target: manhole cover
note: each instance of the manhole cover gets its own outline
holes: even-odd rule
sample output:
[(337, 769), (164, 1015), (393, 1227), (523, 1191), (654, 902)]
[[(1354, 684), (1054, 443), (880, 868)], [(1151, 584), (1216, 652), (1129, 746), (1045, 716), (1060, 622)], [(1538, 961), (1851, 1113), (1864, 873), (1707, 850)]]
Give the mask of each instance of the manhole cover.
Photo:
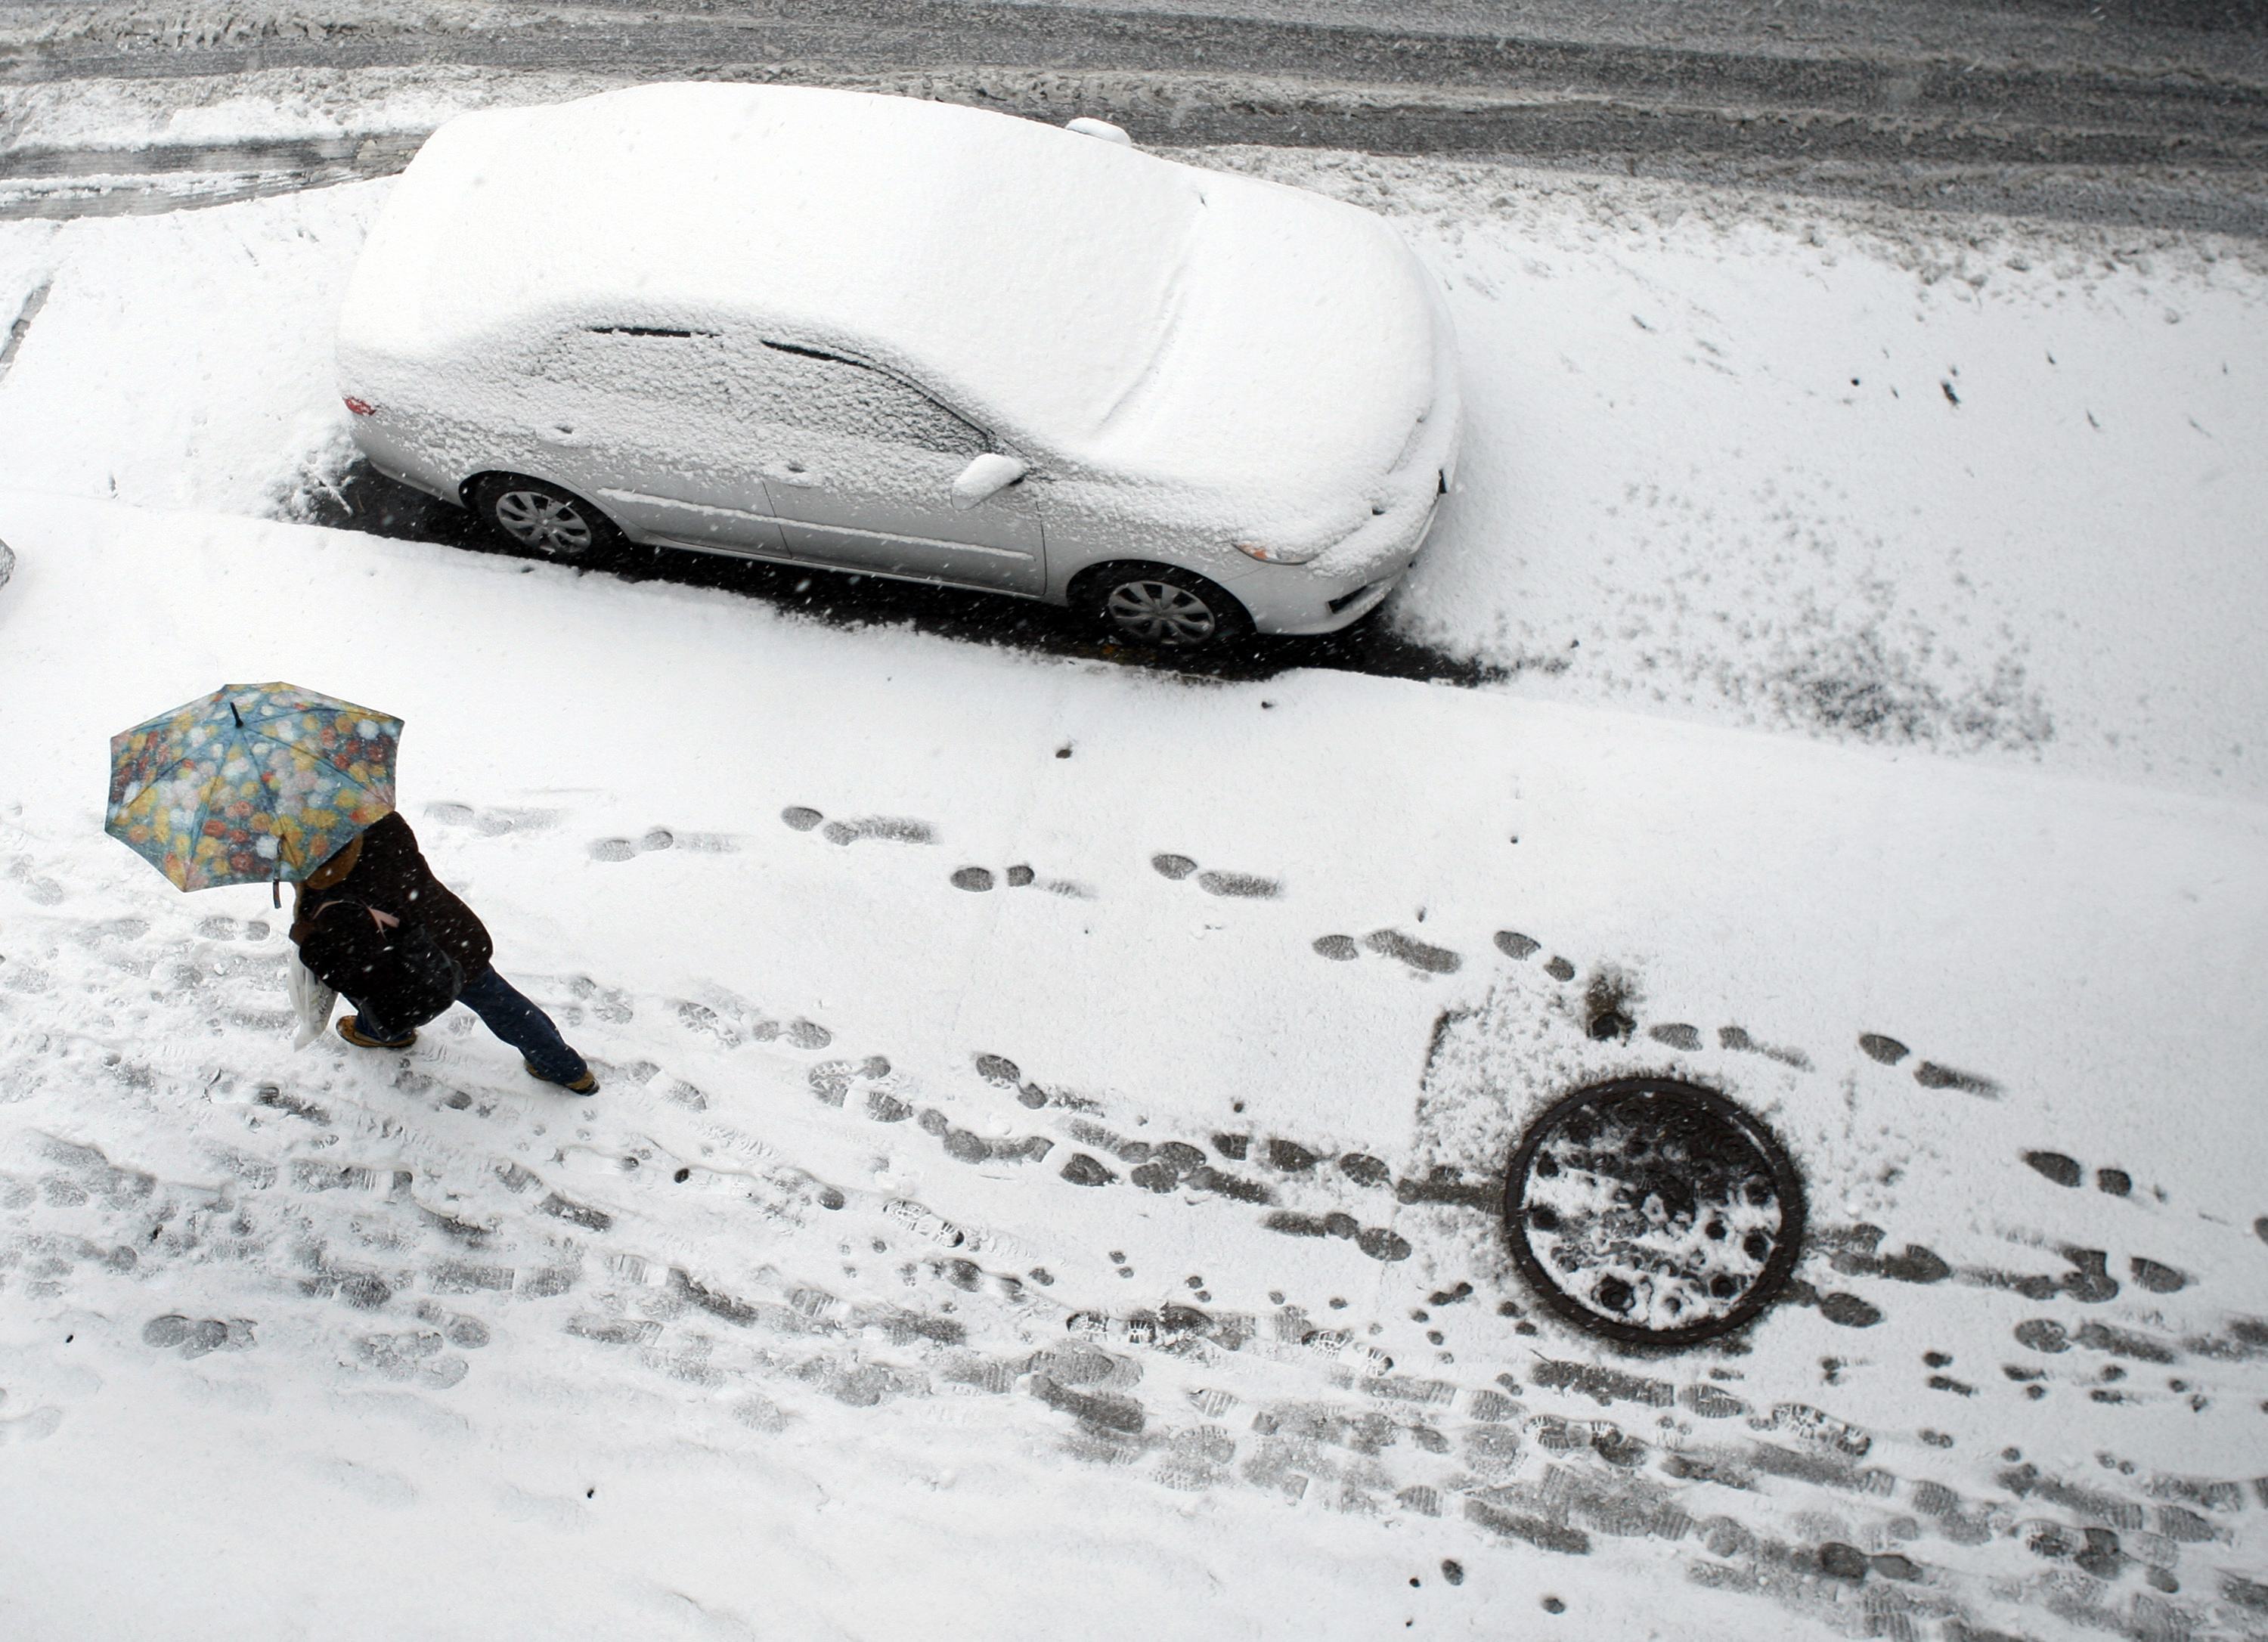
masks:
[(1762, 1123), (1716, 1092), (1666, 1079), (1624, 1079), (1580, 1091), (1553, 1104), (1532, 1123), (1512, 1158), (1506, 1186), (1506, 1215), (1514, 1260), (1556, 1311), (1590, 1331), (1631, 1344), (1680, 1347), (1725, 1334), (1750, 1320), (1785, 1287), (1798, 1254), (1805, 1218), (1800, 1183), (1784, 1150)]

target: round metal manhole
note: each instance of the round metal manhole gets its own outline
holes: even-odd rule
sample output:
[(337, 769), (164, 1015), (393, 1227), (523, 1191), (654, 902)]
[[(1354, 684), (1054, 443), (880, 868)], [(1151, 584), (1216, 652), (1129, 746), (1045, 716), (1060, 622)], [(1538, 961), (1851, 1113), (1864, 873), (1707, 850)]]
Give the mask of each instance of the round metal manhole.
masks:
[(1506, 1216), (1514, 1261), (1553, 1309), (1587, 1330), (1628, 1344), (1663, 1347), (1686, 1346), (1735, 1330), (1756, 1315), (1786, 1287), (1799, 1251), (1806, 1216), (1800, 1182), (1783, 1147), (1760, 1122), (1721, 1093), (1672, 1079), (1633, 1077), (1585, 1088), (1554, 1103), (1530, 1125), (1512, 1158), (1506, 1185)]

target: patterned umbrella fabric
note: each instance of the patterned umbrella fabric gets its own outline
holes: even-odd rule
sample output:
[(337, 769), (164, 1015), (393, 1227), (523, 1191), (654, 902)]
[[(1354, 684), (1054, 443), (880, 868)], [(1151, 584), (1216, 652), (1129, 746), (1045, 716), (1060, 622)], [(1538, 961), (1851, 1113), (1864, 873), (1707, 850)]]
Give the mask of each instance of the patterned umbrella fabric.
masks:
[(394, 767), (403, 723), (394, 717), (285, 683), (232, 684), (114, 737), (106, 830), (150, 861), (181, 890), (304, 878), (366, 827), (394, 809)]

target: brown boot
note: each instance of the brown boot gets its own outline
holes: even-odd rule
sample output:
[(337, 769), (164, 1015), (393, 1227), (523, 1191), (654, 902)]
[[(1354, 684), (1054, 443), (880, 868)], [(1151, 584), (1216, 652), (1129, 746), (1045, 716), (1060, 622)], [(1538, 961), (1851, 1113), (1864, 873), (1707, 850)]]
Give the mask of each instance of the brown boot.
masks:
[(571, 1082), (563, 1082), (546, 1077), (537, 1070), (533, 1062), (524, 1058), (524, 1065), (530, 1076), (561, 1087), (570, 1093), (579, 1095), (589, 1095), (595, 1093), (599, 1086), (594, 1073), (588, 1069), (578, 1079)]
[(348, 1013), (338, 1018), (335, 1024), (338, 1035), (348, 1042), (357, 1047), (383, 1049), (401, 1049), (413, 1046), (416, 1040), (416, 1031), (413, 1029), (398, 1040), (380, 1040), (364, 1035), (359, 1028), (358, 1017)]

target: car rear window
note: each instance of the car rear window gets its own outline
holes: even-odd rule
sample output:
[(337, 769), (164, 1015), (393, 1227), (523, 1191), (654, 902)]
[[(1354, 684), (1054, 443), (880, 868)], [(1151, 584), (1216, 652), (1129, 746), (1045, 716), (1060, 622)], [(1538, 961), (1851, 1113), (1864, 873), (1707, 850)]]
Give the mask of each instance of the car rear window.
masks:
[(581, 327), (558, 334), (539, 346), (526, 363), (527, 374), (563, 385), (674, 405), (696, 414), (728, 414), (729, 403), (722, 339), (714, 332), (622, 324)]

